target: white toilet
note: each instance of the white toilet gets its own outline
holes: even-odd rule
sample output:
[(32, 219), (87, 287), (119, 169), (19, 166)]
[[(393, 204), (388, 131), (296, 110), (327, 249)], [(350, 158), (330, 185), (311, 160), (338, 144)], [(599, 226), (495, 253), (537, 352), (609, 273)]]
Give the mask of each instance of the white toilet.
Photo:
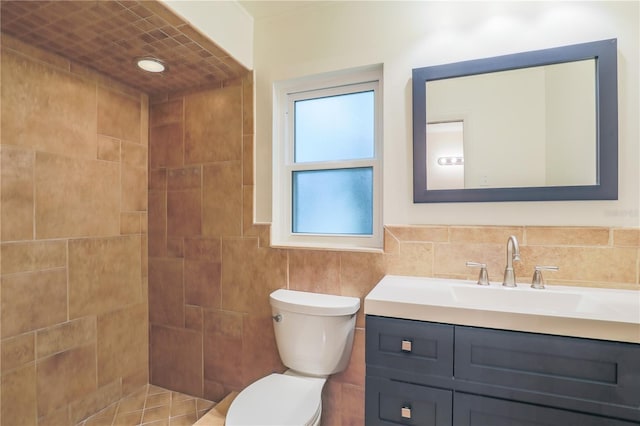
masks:
[(319, 426), (322, 408), (321, 399), (322, 389), (329, 375), (342, 371), (347, 367), (352, 349), (356, 315), (361, 303), (358, 298), (279, 289), (270, 294), (276, 341), (281, 360), (289, 369), (283, 374), (274, 373), (256, 381), (239, 393), (228, 409), (225, 426)]

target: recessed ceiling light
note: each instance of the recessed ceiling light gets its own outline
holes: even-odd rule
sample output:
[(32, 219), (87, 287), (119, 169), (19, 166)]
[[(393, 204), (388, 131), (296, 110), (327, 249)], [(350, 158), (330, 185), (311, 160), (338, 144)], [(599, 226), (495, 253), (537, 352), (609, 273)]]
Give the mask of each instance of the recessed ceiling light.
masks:
[(138, 67), (145, 71), (155, 73), (160, 73), (166, 70), (166, 66), (159, 60), (154, 58), (148, 57), (138, 58), (136, 61)]

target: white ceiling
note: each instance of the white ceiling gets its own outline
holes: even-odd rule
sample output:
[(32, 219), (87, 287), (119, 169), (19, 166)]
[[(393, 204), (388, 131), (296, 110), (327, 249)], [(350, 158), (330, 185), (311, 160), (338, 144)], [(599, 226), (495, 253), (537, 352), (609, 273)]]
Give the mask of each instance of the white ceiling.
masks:
[(293, 0), (283, 1), (261, 0), (238, 0), (238, 3), (256, 20), (265, 19), (281, 15), (286, 15), (295, 13), (301, 9), (309, 7), (318, 6), (329, 2), (330, 1), (318, 0)]

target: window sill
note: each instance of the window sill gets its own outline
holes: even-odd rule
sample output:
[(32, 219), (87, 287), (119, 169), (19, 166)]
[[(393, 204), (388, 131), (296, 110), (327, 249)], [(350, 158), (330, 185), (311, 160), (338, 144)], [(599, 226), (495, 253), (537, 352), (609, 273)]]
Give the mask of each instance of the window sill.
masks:
[(269, 246), (272, 248), (289, 249), (316, 250), (335, 251), (357, 252), (383, 254), (384, 252), (383, 248), (373, 247), (363, 247), (347, 245), (311, 243), (273, 243)]

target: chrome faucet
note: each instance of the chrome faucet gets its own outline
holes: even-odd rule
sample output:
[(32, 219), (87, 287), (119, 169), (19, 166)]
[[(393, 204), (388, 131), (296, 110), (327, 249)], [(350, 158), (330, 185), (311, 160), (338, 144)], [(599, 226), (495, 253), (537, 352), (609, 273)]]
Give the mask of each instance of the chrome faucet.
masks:
[(513, 261), (520, 261), (519, 247), (517, 239), (513, 234), (508, 238), (507, 245), (507, 262), (504, 274), (503, 286), (510, 287), (516, 287), (516, 280), (515, 273), (513, 267)]

